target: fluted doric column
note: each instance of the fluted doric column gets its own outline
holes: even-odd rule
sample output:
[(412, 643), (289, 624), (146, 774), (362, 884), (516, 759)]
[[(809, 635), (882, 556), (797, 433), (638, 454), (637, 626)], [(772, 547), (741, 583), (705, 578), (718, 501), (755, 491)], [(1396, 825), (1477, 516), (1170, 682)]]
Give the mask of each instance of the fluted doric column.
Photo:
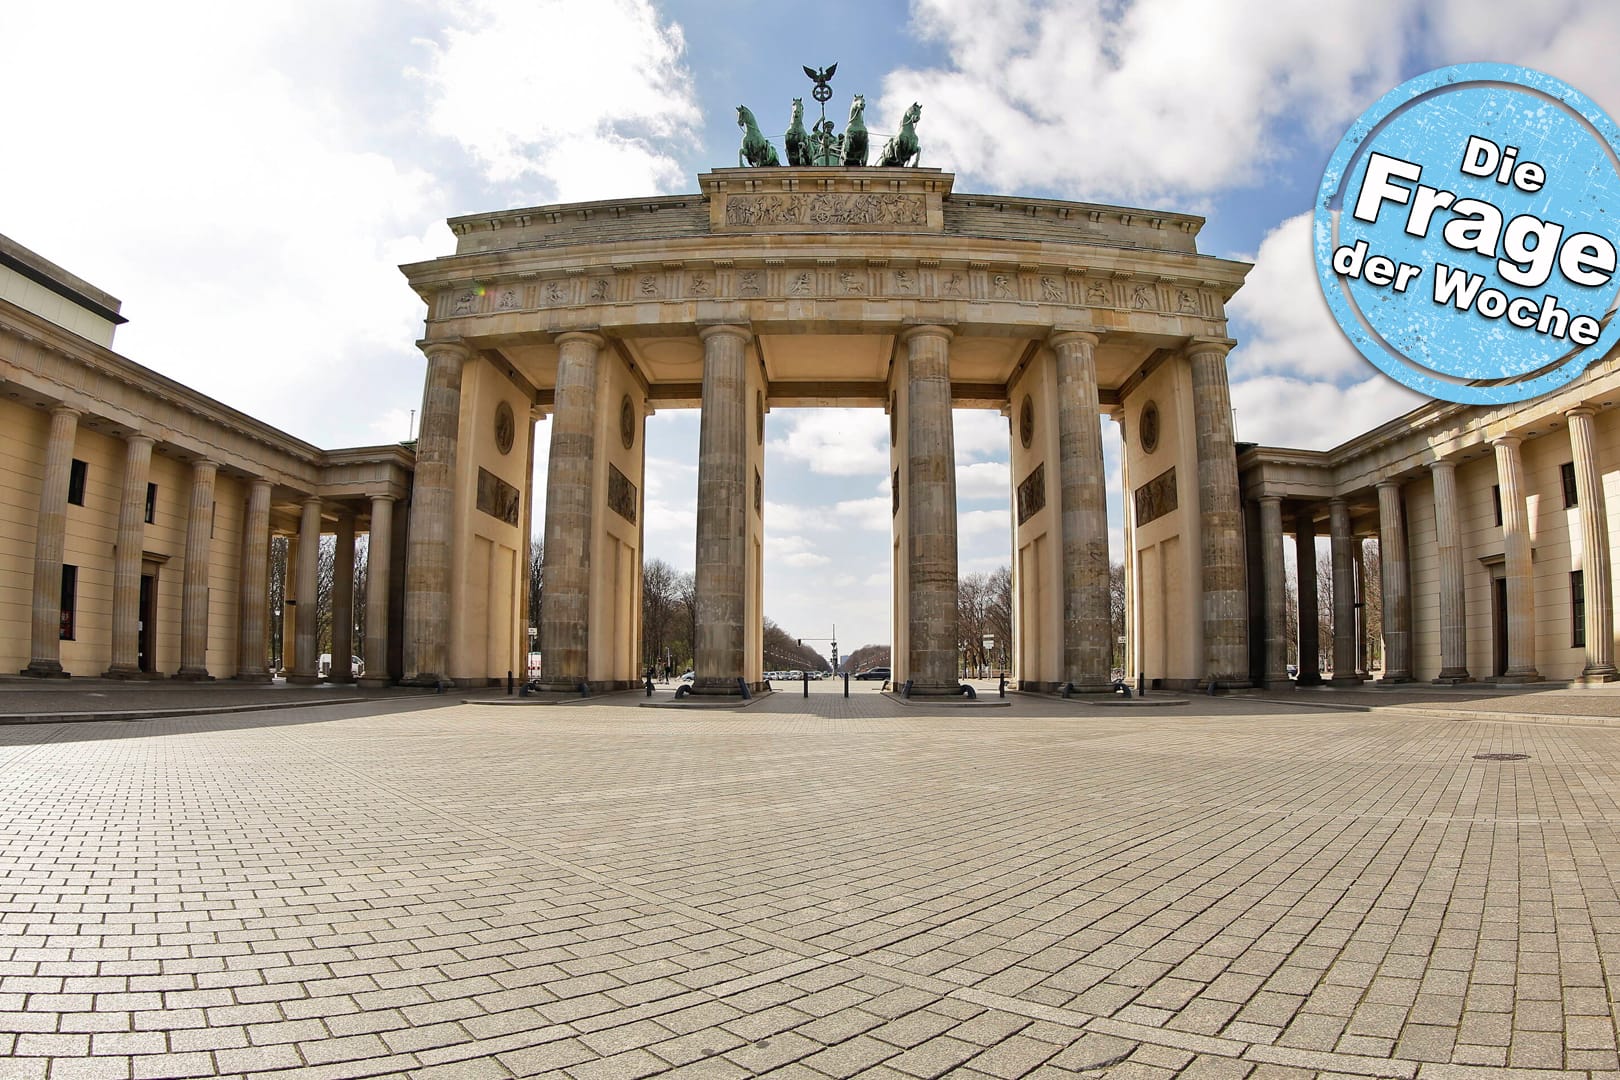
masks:
[(182, 584), (181, 664), (174, 678), (185, 680), (206, 680), (211, 678), (207, 668), (207, 652), (209, 629), (209, 601), (215, 482), (217, 474), (217, 463), (204, 459), (193, 462)]
[(328, 677), (331, 682), (352, 683), (355, 678), (352, 667), (354, 619), (355, 523), (352, 512), (344, 510), (338, 516), (334, 554), (334, 572), (332, 590), (332, 613), (331, 617), (332, 637), (331, 666)]
[(906, 350), (905, 388), (907, 403), (905, 495), (906, 499), (909, 651), (906, 675), (913, 694), (955, 693), (960, 684), (957, 674), (958, 553), (953, 425), (948, 350), (953, 331), (939, 325), (911, 327), (900, 336)]
[(1316, 526), (1312, 507), (1304, 505), (1297, 508), (1295, 516), (1295, 539), (1297, 572), (1298, 658), (1296, 684), (1302, 686), (1317, 685), (1321, 682), (1316, 549)]
[(571, 691), (589, 680), (589, 619), (594, 496), (593, 488), (599, 354), (607, 342), (594, 333), (567, 333), (560, 337), (545, 510), (544, 589), (540, 622), (543, 686), (558, 691)]
[(112, 607), (111, 662), (105, 676), (115, 678), (142, 677), (139, 665), (140, 587), (144, 539), (146, 497), (154, 439), (137, 433), (127, 436), (125, 468), (120, 498), (117, 539), (115, 544)]
[(1456, 466), (1454, 461), (1436, 460), (1431, 467), (1436, 523), (1436, 549), (1438, 568), (1441, 670), (1434, 682), (1447, 684), (1471, 681), (1466, 664), (1467, 644), (1463, 557), (1455, 474)]
[(30, 662), (21, 674), (44, 677), (63, 677), (67, 675), (60, 662), (61, 604), (68, 492), (79, 412), (66, 406), (52, 408), (36, 531), (32, 606)]
[(1333, 634), (1333, 684), (1358, 684), (1362, 681), (1358, 671), (1358, 640), (1356, 610), (1357, 588), (1355, 567), (1358, 553), (1352, 530), (1348, 504), (1344, 499), (1334, 498), (1329, 503), (1330, 548), (1333, 580), (1332, 596), (1334, 613)]
[(1376, 484), (1379, 504), (1381, 586), (1384, 651), (1384, 674), (1381, 683), (1398, 683), (1412, 681), (1410, 610), (1410, 571), (1400, 481), (1386, 480)]
[(1057, 357), (1064, 599), (1064, 680), (1083, 692), (1111, 692), (1113, 638), (1109, 591), (1109, 561), (1106, 498), (1106, 480), (1100, 426), (1100, 409), (1094, 350), (1100, 339), (1095, 333), (1058, 332), (1049, 339)]
[(1280, 496), (1263, 496), (1259, 501), (1262, 576), (1265, 623), (1264, 631), (1265, 659), (1264, 683), (1267, 688), (1291, 687), (1286, 658), (1289, 628), (1286, 624), (1286, 585)]
[(1222, 686), (1248, 685), (1247, 620), (1247, 596), (1243, 532), (1229, 389), (1224, 359), (1231, 343), (1197, 339), (1186, 348), (1191, 368), (1198, 476), (1200, 549), (1202, 558), (1202, 616), (1207, 674)]
[(451, 568), (454, 531), (454, 476), (460, 412), (462, 371), (471, 351), (459, 342), (435, 342), (423, 346), (428, 359), (420, 431), (417, 444), (406, 568), (404, 682), (431, 686), (447, 678), (450, 614)]
[(253, 479), (250, 483), (244, 519), (238, 619), (238, 666), (235, 678), (240, 681), (268, 681), (271, 676), (268, 667), (268, 584), (272, 482), (264, 479)]
[(695, 693), (734, 694), (745, 673), (748, 484), (747, 359), (748, 328), (736, 324), (704, 327), (700, 332), (704, 347), (697, 511), (695, 580), (697, 615), (693, 689)]
[(296, 574), (298, 598), (295, 608), (294, 665), (288, 676), (289, 682), (306, 683), (318, 682), (318, 568), (321, 528), (321, 499), (311, 496), (302, 505)]
[(374, 495), (371, 499), (371, 510), (367, 549), (366, 618), (364, 649), (364, 674), (359, 681), (366, 686), (382, 686), (388, 683), (388, 665), (387, 660), (389, 601), (391, 582), (392, 521), (394, 500), (387, 495)]
[(1584, 594), (1586, 663), (1581, 678), (1589, 682), (1615, 681), (1613, 608), (1609, 540), (1605, 499), (1595, 443), (1594, 410), (1587, 405), (1567, 411), (1573, 459), (1582, 538), (1582, 581)]
[(1536, 637), (1533, 568), (1521, 463), (1519, 450), (1522, 440), (1516, 435), (1505, 435), (1493, 440), (1500, 492), (1507, 600), (1506, 624), (1508, 641), (1508, 666), (1503, 678), (1516, 681), (1535, 681), (1541, 679), (1535, 663)]

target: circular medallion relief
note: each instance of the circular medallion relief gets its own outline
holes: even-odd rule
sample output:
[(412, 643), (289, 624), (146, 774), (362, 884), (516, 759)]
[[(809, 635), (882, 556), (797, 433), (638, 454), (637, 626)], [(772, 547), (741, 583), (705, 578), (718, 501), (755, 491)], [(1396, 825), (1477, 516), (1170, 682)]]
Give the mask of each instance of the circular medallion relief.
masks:
[(1019, 422), (1019, 435), (1022, 446), (1026, 449), (1030, 448), (1033, 440), (1035, 419), (1032, 398), (1026, 394), (1020, 407)]
[(494, 434), (497, 448), (502, 455), (509, 454), (514, 444), (515, 436), (515, 416), (509, 403), (502, 401), (497, 406), (494, 422)]
[(1149, 401), (1144, 407), (1139, 420), (1139, 437), (1142, 450), (1146, 453), (1151, 453), (1156, 450), (1159, 439), (1160, 419), (1158, 407), (1155, 402)]
[(758, 443), (762, 445), (763, 441), (765, 417), (763, 396), (762, 391), (756, 391), (756, 416), (757, 438)]
[(633, 447), (635, 439), (635, 414), (633, 405), (629, 396), (625, 395), (621, 401), (620, 422), (620, 430), (623, 446), (627, 449)]

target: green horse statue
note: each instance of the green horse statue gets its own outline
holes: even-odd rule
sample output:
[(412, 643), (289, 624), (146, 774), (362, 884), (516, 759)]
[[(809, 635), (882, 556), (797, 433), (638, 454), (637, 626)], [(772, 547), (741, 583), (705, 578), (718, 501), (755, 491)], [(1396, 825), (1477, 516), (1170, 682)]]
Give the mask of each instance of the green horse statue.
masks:
[(864, 121), (864, 95), (856, 94), (852, 99), (848, 123), (842, 139), (843, 162), (844, 166), (863, 166), (867, 165), (868, 149), (868, 133)]
[(920, 104), (915, 103), (904, 113), (901, 131), (886, 142), (878, 162), (879, 166), (901, 166), (914, 165), (920, 156), (920, 147), (915, 131), (915, 125), (920, 118)]
[(739, 154), (739, 166), (780, 166), (780, 161), (775, 149), (760, 132), (755, 117), (746, 106), (739, 105), (737, 109), (738, 115), (738, 126), (745, 130)]
[(803, 124), (803, 107), (802, 98), (794, 98), (792, 102), (791, 123), (785, 135), (785, 145), (789, 166), (808, 166), (812, 164), (812, 157), (809, 136)]

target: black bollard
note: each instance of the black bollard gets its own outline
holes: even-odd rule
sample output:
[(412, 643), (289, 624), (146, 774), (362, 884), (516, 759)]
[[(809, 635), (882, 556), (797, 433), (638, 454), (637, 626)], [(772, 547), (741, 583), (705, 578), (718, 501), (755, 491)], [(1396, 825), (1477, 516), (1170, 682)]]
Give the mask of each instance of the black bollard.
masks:
[(802, 682), (803, 692), (802, 696), (807, 699), (808, 697), (808, 684), (809, 682), (808, 671), (802, 673)]
[(1137, 681), (1136, 692), (1138, 697), (1145, 697), (1146, 692), (1145, 681), (1145, 675), (1139, 671)]
[(1007, 677), (1005, 672), (1001, 672), (999, 676), (998, 695), (1001, 699), (1006, 697)]
[(843, 697), (847, 699), (849, 696), (849, 686), (850, 676), (847, 670), (843, 674)]
[(509, 669), (506, 682), (507, 690), (507, 696), (513, 696), (515, 691), (514, 682), (514, 673)]

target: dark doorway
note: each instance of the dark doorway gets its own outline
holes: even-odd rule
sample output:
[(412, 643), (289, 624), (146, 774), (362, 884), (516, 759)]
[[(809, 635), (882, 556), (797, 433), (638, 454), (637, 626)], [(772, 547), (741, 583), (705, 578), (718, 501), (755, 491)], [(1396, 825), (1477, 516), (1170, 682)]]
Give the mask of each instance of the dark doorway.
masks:
[(156, 615), (156, 582), (155, 575), (143, 574), (141, 578), (139, 608), (138, 639), (138, 670), (151, 674), (155, 669)]
[(1502, 676), (1506, 674), (1508, 664), (1507, 593), (1505, 577), (1492, 579), (1493, 608), (1493, 675)]

